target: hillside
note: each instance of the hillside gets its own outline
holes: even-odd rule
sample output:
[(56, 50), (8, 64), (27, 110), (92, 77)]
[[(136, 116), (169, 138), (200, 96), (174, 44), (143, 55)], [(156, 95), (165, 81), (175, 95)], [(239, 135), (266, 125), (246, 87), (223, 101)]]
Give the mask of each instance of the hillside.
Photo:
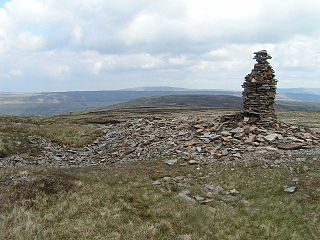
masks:
[(240, 97), (224, 95), (170, 95), (166, 96), (156, 96), (141, 98), (134, 100), (109, 106), (109, 108), (147, 107), (190, 107), (205, 107), (222, 108), (226, 108), (237, 109), (241, 108), (242, 103)]
[[(167, 87), (144, 87), (138, 88), (115, 91), (85, 91), (40, 93), (22, 94), (0, 93), (0, 114), (25, 116), (32, 115), (48, 115), (59, 114), (72, 111), (80, 111), (108, 106), (129, 101), (136, 99), (154, 96), (181, 95), (218, 95), (241, 96), (241, 92), (224, 90), (201, 90)], [(320, 96), (316, 90), (300, 89), (278, 89), (277, 100), (295, 102), (299, 101), (302, 104), (294, 103), (289, 103), (284, 105), (290, 105), (290, 109), (297, 110), (305, 110), (312, 111), (317, 108), (317, 104), (310, 104), (306, 107), (302, 107), (303, 102), (311, 102), (320, 103)], [(208, 104), (203, 101), (197, 105)], [(229, 107), (228, 103), (225, 107)], [(229, 102), (232, 100), (225, 100)]]
[(223, 91), (178, 91), (80, 91), (78, 92), (60, 92), (46, 93), (24, 94), (0, 94), (0, 114), (25, 116), (32, 115), (47, 115), (60, 114), (65, 112), (85, 110), (107, 106), (118, 103), (124, 102), (143, 97), (158, 96), (162, 96), (174, 94), (210, 94), (214, 95), (219, 94), (224, 94), (229, 95), (233, 92)]
[[(204, 107), (219, 108), (240, 109), (242, 106), (242, 100), (240, 97), (224, 95), (170, 95), (168, 96), (157, 96), (151, 97), (141, 98), (134, 100), (109, 106), (109, 108), (115, 108), (148, 107), (169, 107), (173, 106), (180, 107)], [(303, 111), (320, 112), (320, 103), (311, 103), (288, 101), (276, 101), (276, 109), (280, 110)]]

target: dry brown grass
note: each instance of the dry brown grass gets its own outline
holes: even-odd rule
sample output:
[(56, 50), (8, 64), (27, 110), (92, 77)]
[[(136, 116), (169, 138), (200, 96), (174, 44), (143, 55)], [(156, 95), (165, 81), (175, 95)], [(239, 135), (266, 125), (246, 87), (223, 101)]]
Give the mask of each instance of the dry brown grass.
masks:
[[(315, 191), (319, 185), (319, 156), (315, 156), (318, 160), (308, 164), (310, 168), (309, 172), (290, 173), (287, 168), (261, 168), (261, 163), (228, 165), (220, 163), (210, 167), (203, 167), (198, 170), (196, 166), (166, 166), (161, 158), (133, 164), (117, 165), (101, 168), (59, 170), (67, 176), (73, 176), (74, 180), (70, 180), (74, 186), (70, 191), (66, 190), (51, 192), (42, 191), (35, 199), (32, 207), (20, 206), (8, 206), (0, 215), (0, 227), (5, 230), (0, 232), (0, 239), (124, 239), (128, 240), (145, 239), (254, 239), (316, 239), (320, 232), (318, 225), (320, 206), (320, 195)], [(236, 188), (241, 194), (242, 201), (231, 204), (216, 201), (207, 205), (193, 204), (179, 198), (176, 194), (181, 190), (173, 186), (155, 186), (151, 184), (153, 180), (165, 176), (192, 176), (185, 187), (193, 193), (203, 194), (203, 184), (221, 185), (226, 189)], [(293, 176), (301, 178), (297, 192), (291, 194), (283, 192), (283, 185), (289, 184)], [(34, 175), (48, 174), (55, 169), (27, 168)], [(306, 163), (293, 163), (294, 169), (300, 168)], [(7, 174), (18, 170), (5, 170)]]
[(66, 173), (55, 170), (51, 170), (50, 172), (39, 172), (29, 173), (29, 171), (20, 171), (13, 174), (3, 174), (2, 178), (0, 181), (0, 210), (7, 208), (17, 207), (21, 206), (28, 207), (34, 206), (35, 200), (38, 196), (53, 195), (63, 192), (67, 192), (71, 190), (74, 186), (75, 177)]

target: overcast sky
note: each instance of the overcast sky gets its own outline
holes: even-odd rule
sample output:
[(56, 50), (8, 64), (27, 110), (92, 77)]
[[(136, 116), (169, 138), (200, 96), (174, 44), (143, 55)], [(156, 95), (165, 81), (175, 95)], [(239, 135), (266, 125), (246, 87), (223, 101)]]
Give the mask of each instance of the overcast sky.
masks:
[(0, 0), (0, 91), (23, 92), (81, 90), (105, 90), (144, 86), (168, 86), (192, 88), (223, 89), (240, 90), (246, 74), (250, 72), (255, 62), (252, 58), (254, 51), (266, 49), (273, 58), (270, 62), (275, 69), (279, 87), (301, 87), (320, 88), (320, 0), (157, 0)]

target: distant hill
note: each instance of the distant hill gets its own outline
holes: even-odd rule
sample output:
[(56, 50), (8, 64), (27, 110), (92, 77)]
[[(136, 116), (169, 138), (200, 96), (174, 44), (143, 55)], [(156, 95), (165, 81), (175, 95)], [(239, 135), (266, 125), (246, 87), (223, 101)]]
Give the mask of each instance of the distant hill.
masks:
[(197, 92), (226, 92), (233, 93), (237, 94), (241, 92), (237, 91), (235, 91), (223, 89), (197, 89), (181, 88), (166, 86), (145, 86), (143, 87), (130, 88), (119, 90), (122, 91), (170, 91), (174, 92), (177, 91), (181, 91), (190, 92), (188, 91)]
[[(82, 91), (60, 92), (36, 93), (26, 94), (0, 93), (0, 114), (15, 115), (50, 115), (73, 111), (80, 111), (104, 107), (137, 99), (155, 96), (182, 95), (206, 95), (209, 99), (211, 95), (224, 95), (241, 97), (241, 91), (217, 90), (212, 89), (210, 90), (189, 89), (168, 87), (145, 87), (128, 90), (108, 91)], [(317, 111), (311, 108), (317, 109), (317, 103), (320, 103), (320, 96), (317, 89), (306, 89), (300, 88), (298, 89), (278, 89), (277, 100), (292, 101), (294, 102), (284, 104), (288, 107), (293, 108), (304, 108), (308, 105), (308, 111)], [(304, 102), (314, 102), (306, 105)], [(218, 101), (221, 105), (224, 101)], [(230, 101), (225, 99), (223, 100)]]
[(280, 88), (279, 87), (278, 92), (288, 93), (303, 94), (307, 94), (320, 95), (320, 88)]
[(179, 88), (167, 86), (161, 86), (155, 87), (151, 86), (147, 86), (145, 87), (139, 87), (123, 89), (120, 91), (188, 91), (192, 89), (183, 88)]
[[(240, 109), (242, 106), (242, 100), (240, 97), (225, 95), (171, 95), (167, 96), (157, 96), (151, 97), (141, 98), (134, 100), (109, 106), (108, 108), (122, 108), (145, 107), (204, 107), (221, 108)], [(320, 103), (310, 103), (287, 101), (276, 101), (276, 109), (281, 110), (305, 111), (309, 111), (320, 112)]]
[(217, 94), (232, 95), (232, 92), (226, 91), (193, 91), (188, 91), (86, 91), (64, 92), (41, 93), (31, 94), (0, 94), (0, 114), (25, 116), (28, 115), (49, 115), (58, 114), (71, 111), (88, 110), (88, 109), (99, 108), (144, 97), (157, 96), (162, 96), (176, 94), (202, 94), (215, 95)]
[(236, 109), (241, 108), (242, 102), (240, 97), (225, 95), (169, 95), (167, 96), (156, 96), (141, 98), (122, 103), (117, 104), (109, 106), (108, 108), (121, 108), (142, 107), (204, 107), (225, 108), (229, 108)]
[[(145, 86), (141, 87), (136, 87), (132, 88), (122, 89), (119, 91), (222, 91), (237, 92), (241, 92), (239, 91), (233, 91), (225, 89), (198, 89), (182, 88), (167, 86)], [(311, 94), (320, 95), (320, 88), (278, 88), (277, 91), (279, 93), (292, 93), (307, 94)]]

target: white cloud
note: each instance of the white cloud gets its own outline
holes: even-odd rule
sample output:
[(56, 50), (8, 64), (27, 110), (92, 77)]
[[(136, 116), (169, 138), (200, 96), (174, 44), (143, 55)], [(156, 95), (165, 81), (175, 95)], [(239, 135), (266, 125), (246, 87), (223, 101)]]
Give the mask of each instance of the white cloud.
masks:
[(176, 56), (178, 57), (169, 58), (168, 61), (170, 65), (184, 65), (188, 64), (188, 61), (186, 56)]
[(15, 70), (11, 70), (9, 73), (10, 76), (23, 76), (23, 72), (22, 71), (18, 69), (13, 69)]
[[(89, 0), (9, 0), (0, 11), (0, 76), (6, 76), (6, 80), (0, 79), (0, 83), (4, 90), (18, 91), (49, 90), (95, 89), (108, 88), (113, 89), (137, 85), (169, 85), (209, 88), (240, 88), (243, 78), (251, 69), (254, 63), (252, 52), (265, 48), (273, 55), (272, 63), (279, 79), (279, 85), (291, 87), (299, 86), (320, 87), (320, 49), (319, 45), (320, 33), (317, 22), (320, 22), (320, 1), (316, 0), (242, 0), (227, 0), (223, 1), (213, 0)], [(8, 74), (18, 68), (23, 74)], [(61, 86), (61, 78), (65, 85)]]
[(55, 77), (58, 77), (64, 74), (69, 72), (70, 71), (70, 67), (67, 65), (51, 65), (53, 66), (49, 66), (48, 70), (50, 74), (51, 74)]

